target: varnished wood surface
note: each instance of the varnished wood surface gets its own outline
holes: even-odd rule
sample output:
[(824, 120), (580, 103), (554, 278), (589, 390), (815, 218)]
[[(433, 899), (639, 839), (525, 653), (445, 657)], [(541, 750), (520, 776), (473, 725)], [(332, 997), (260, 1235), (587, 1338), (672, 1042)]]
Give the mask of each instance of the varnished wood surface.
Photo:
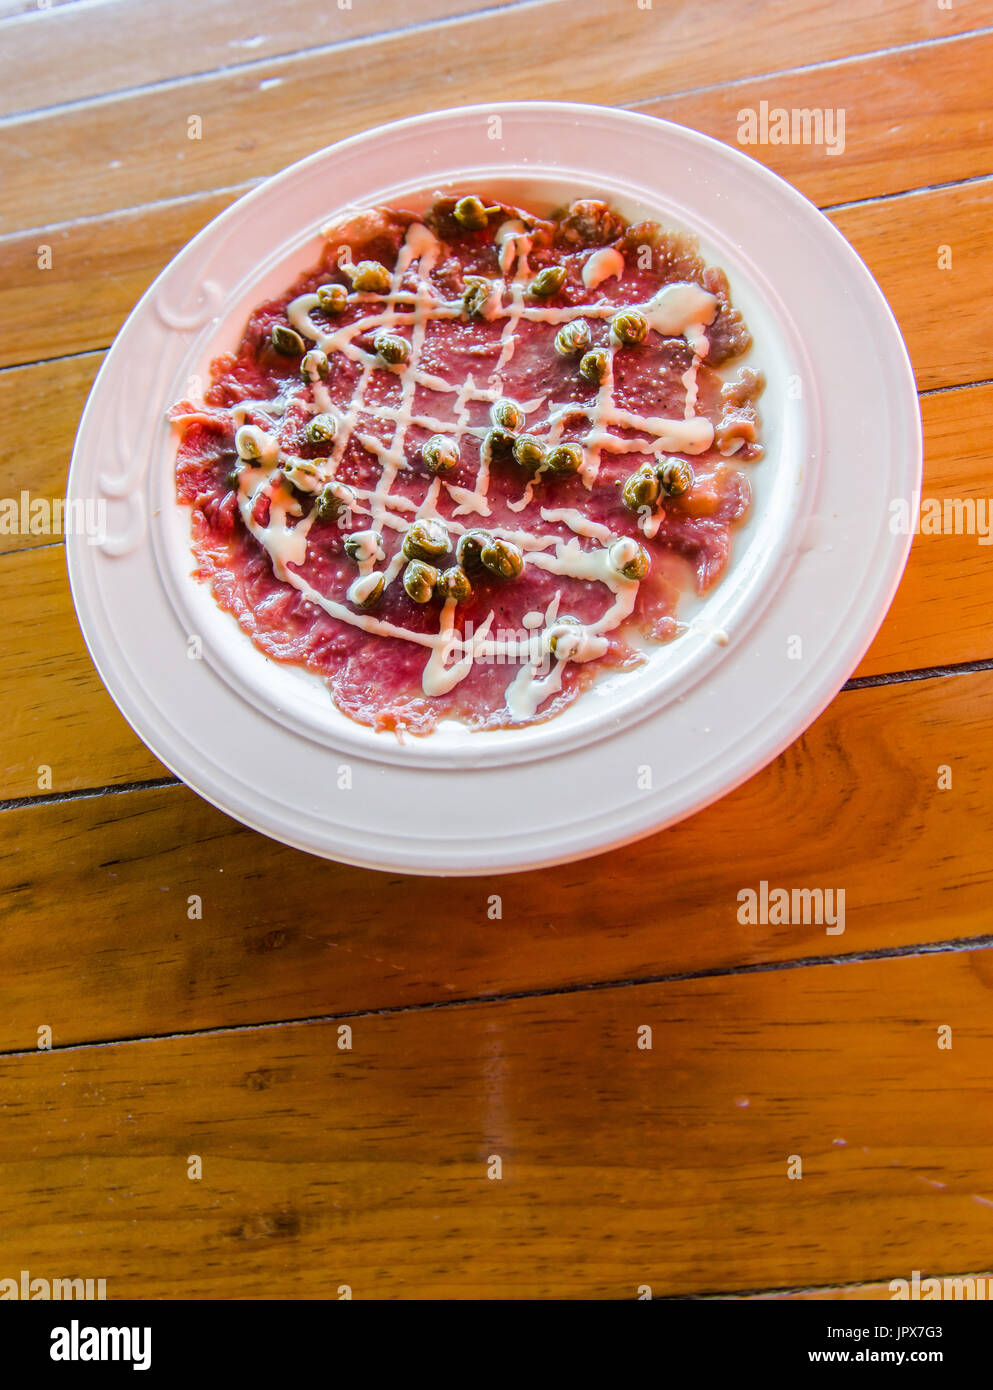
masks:
[[(796, 745), (748, 784), (692, 820), (623, 851), (545, 874), (444, 882), (380, 875), (311, 860), (242, 828), (175, 783), (120, 718), (93, 671), (75, 623), (57, 536), (0, 536), (2, 838), (0, 868), (0, 1276), (21, 1269), (107, 1277), (109, 1297), (333, 1297), (346, 1282), (357, 1297), (634, 1297), (645, 1283), (658, 1295), (887, 1299), (891, 1278), (987, 1270), (992, 1222), (993, 931), (993, 549), (974, 535), (917, 535), (904, 583), (855, 680)], [(845, 153), (792, 144), (748, 149), (823, 207), (875, 273), (905, 333), (922, 397), (926, 499), (993, 499), (993, 354), (986, 320), (993, 281), (988, 73), (993, 51), (993, 3), (676, 3), (647, 10), (616, 0), (488, 4), (364, 0), (347, 9), (239, 4), (152, 6), (129, 0), (38, 6), (3, 0), (0, 413), (5, 429), (0, 496), (60, 496), (78, 416), (104, 352), (138, 296), (185, 241), (243, 190), (316, 146), (390, 118), (468, 101), (539, 97), (612, 103), (682, 122), (736, 146), (740, 110), (759, 105), (846, 109)], [(845, 889), (845, 931), (739, 922), (738, 893), (761, 883)], [(202, 141), (185, 139), (191, 114), (204, 121)], [(203, 1179), (187, 1178), (189, 1155), (203, 1157)]]

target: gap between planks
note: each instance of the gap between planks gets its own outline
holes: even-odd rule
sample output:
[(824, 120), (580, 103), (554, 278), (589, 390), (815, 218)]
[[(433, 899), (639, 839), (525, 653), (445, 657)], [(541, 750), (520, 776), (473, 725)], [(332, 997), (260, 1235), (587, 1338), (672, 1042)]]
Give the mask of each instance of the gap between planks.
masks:
[(447, 999), (265, 1021), (212, 1026), (71, 1043), (42, 1049), (32, 1048), (0, 1050), (0, 1059), (15, 1059), (203, 1037), (268, 1032), (278, 1029), (338, 1023), (357, 1019), (447, 1011), (530, 1000), (690, 982), (700, 980), (869, 963), (884, 960), (941, 954), (945, 955), (993, 949), (993, 935), (871, 949), (867, 951), (802, 957), (788, 960), (758, 962), (734, 966), (715, 966), (698, 970), (584, 982)]

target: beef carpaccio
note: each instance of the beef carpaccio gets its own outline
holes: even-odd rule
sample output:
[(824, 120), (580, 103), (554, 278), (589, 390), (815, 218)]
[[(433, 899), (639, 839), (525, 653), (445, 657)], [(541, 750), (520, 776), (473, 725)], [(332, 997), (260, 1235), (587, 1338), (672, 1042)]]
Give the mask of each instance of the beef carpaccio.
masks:
[(756, 405), (762, 374), (735, 361), (751, 343), (722, 271), (704, 264), (692, 239), (647, 222), (630, 225), (600, 200), (581, 200), (550, 219), (469, 193), (441, 197), (423, 214), (376, 207), (328, 229), (321, 264), (282, 295), (255, 308), (237, 352), (215, 359), (203, 402), (181, 401), (169, 413), (181, 432), (176, 469), (178, 498), (191, 508), (196, 573), (267, 657), (317, 671), (343, 713), (378, 730), (424, 735), (449, 718), (475, 729), (521, 726), (556, 715), (603, 670), (638, 664), (647, 646), (679, 635), (678, 602), (687, 585), (706, 593), (728, 564), (731, 530), (750, 506), (750, 488), (742, 466), (761, 456)]

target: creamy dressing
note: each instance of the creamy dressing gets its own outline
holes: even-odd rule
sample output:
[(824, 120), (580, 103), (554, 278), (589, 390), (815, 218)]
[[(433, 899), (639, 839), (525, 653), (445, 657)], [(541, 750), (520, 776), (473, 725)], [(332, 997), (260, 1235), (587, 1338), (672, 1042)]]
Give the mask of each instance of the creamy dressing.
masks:
[[(523, 662), (506, 691), (507, 708), (515, 722), (532, 718), (544, 701), (561, 689), (566, 663), (598, 660), (608, 649), (608, 634), (632, 613), (640, 584), (618, 572), (638, 552), (638, 544), (572, 508), (540, 508), (542, 520), (566, 525), (576, 536), (569, 541), (505, 528), (488, 528), (521, 549), (525, 562), (554, 574), (603, 585), (613, 601), (592, 623), (557, 623), (559, 593), (546, 610), (524, 615), (526, 638), (492, 637), (493, 611), (468, 639), (457, 632), (455, 599), (444, 602), (435, 634), (410, 631), (322, 595), (294, 569), (304, 566), (315, 508), (305, 517), (288, 484), (313, 493), (333, 478), (351, 437), (378, 460), (382, 471), (375, 490), (344, 489), (356, 511), (371, 518), (368, 529), (352, 533), (350, 544), (359, 571), (346, 596), (356, 607), (398, 578), (406, 562), (399, 548), (388, 563), (378, 535), (385, 527), (403, 533), (420, 517), (436, 518), (441, 485), (455, 505), (453, 518), (440, 518), (453, 536), (468, 529), (455, 519), (462, 514), (488, 516), (489, 450), (483, 445), (474, 489), (434, 479), (420, 505), (390, 491), (399, 471), (406, 468), (406, 441), (411, 424), (460, 440), (467, 434), (480, 438), (486, 431), (469, 426), (468, 404), (502, 396), (504, 371), (515, 355), (521, 322), (562, 323), (581, 316), (606, 319), (618, 307), (607, 302), (564, 308), (531, 304), (526, 297), (533, 236), (517, 218), (502, 224), (495, 235), (500, 272), (481, 312), (486, 320), (504, 319), (498, 359), (484, 389), (469, 375), (459, 389), (419, 367), (427, 326), (432, 319), (460, 317), (463, 303), (438, 298), (428, 278), (444, 247), (427, 227), (415, 221), (408, 229), (385, 294), (349, 292), (348, 301), (368, 304), (369, 312), (348, 325), (323, 327), (312, 318), (318, 295), (302, 294), (287, 304), (287, 318), (295, 330), (329, 356), (336, 352), (361, 365), (358, 383), (346, 411), (334, 406), (316, 368), (308, 371), (313, 413), (331, 413), (338, 425), (329, 457), (310, 461), (283, 456), (276, 435), (243, 422), (252, 408), (282, 414), (285, 402), (246, 402), (232, 408), (238, 453), (250, 463), (240, 470), (237, 502), (243, 523), (269, 554), (275, 575), (338, 620), (372, 634), (415, 643), (429, 650), (421, 683), (425, 696), (444, 695), (467, 677), (475, 661), (513, 658)], [(684, 335), (695, 356), (683, 378), (686, 396), (684, 420), (647, 416), (618, 408), (613, 401), (613, 343), (606, 348), (610, 367), (592, 405), (549, 406), (547, 444), (560, 440), (567, 417), (586, 417), (581, 479), (591, 489), (599, 472), (601, 451), (698, 454), (712, 446), (713, 424), (696, 414), (696, 372), (709, 347), (704, 329), (715, 317), (719, 301), (696, 284), (668, 284), (639, 308), (654, 331), (665, 337)], [(364, 397), (372, 371), (387, 369), (379, 357), (356, 346), (355, 338), (382, 328), (408, 336), (409, 358), (392, 368), (401, 383), (399, 403), (367, 408)], [(582, 279), (588, 289), (624, 274), (624, 258), (615, 248), (594, 250), (583, 266)], [(412, 412), (416, 387), (454, 396), (454, 421)], [(393, 432), (388, 444), (359, 428), (362, 418), (392, 422)], [(546, 469), (540, 467), (510, 510), (528, 507)], [(661, 510), (636, 522), (646, 536), (655, 535), (665, 516)], [(260, 525), (253, 516), (263, 497), (269, 502), (269, 524)], [(410, 267), (417, 267), (414, 290), (400, 288)], [(611, 426), (638, 431), (640, 438), (623, 438), (611, 432)], [(541, 399), (523, 404), (525, 412), (541, 408)], [(593, 549), (581, 549), (578, 537), (598, 543)]]

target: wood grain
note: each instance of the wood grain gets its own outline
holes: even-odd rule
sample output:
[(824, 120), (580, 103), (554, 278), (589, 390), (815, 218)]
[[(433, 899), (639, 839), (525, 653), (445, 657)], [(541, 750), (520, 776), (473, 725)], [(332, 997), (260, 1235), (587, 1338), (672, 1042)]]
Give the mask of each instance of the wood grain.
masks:
[[(353, 46), (356, 40), (369, 40), (399, 29), (423, 28), (451, 18), (464, 18), (475, 9), (514, 9), (522, 0), (489, 0), (474, 6), (470, 0), (421, 0), (415, 8), (401, 0), (362, 0), (355, 4), (316, 5), (310, 0), (280, 0), (278, 10), (259, 0), (215, 0), (207, 7), (198, 0), (170, 0), (168, 6), (149, 4), (144, 0), (124, 0), (39, 16), (35, 0), (24, 18), (1, 32), (9, 67), (0, 102), (0, 115), (31, 111), (181, 77), (253, 64), (267, 58), (320, 47)], [(53, 48), (61, 52), (61, 62), (51, 63)]]
[[(762, 7), (761, 23), (728, 23), (742, 13), (736, 0), (700, 6), (688, 0), (648, 10), (613, 0), (608, 8), (610, 61), (604, 62), (604, 0), (573, 0), (567, 11), (548, 0), (515, 9), (512, 36), (502, 11), (480, 13), (434, 28), (427, 42), (419, 31), (387, 33), (350, 51), (308, 52), (219, 73), (17, 118), (6, 143), (1, 230), (8, 232), (46, 225), (67, 216), (92, 215), (215, 188), (271, 173), (320, 146), (384, 121), (460, 104), (535, 98), (631, 103), (724, 80), (962, 32), (992, 13), (990, 3), (946, 9), (891, 0), (868, 6), (860, 0), (823, 0), (798, 7), (793, 0), (773, 0)], [(202, 139), (187, 138), (191, 115), (202, 121)], [(39, 181), (37, 171), (58, 164), (59, 180)]]
[[(656, 1294), (725, 1292), (909, 1277), (912, 1270), (981, 1269), (987, 1264), (993, 1227), (993, 1110), (979, 1102), (989, 1088), (993, 951), (970, 952), (726, 977), (351, 1019), (351, 1050), (340, 1050), (337, 1022), (19, 1056), (0, 1060), (4, 1253), (8, 1268), (106, 1277), (109, 1297), (336, 1297), (342, 1283), (357, 1297), (634, 1297), (645, 1284)], [(187, 1179), (189, 1155), (202, 1158), (202, 1181)], [(952, 1050), (936, 1046), (941, 1025), (952, 1028)], [(801, 1159), (802, 1178), (786, 1177), (791, 1155)], [(636, 1046), (645, 1025), (652, 1029), (651, 1051)], [(487, 1179), (493, 1155), (502, 1161), (502, 1177)]]
[[(991, 928), (987, 757), (993, 741), (993, 672), (845, 692), (798, 743), (749, 783), (691, 820), (631, 847), (557, 870), (450, 882), (370, 872), (312, 859), (242, 828), (181, 786), (51, 803), (5, 811), (0, 884), (6, 908), (0, 953), (6, 1007), (0, 1015), (0, 1049), (30, 1045), (40, 1022), (49, 1022), (59, 1043), (219, 1026), (657, 976), (980, 937)], [(775, 886), (845, 890), (844, 931), (830, 935), (822, 924), (752, 926), (738, 921), (739, 892), (763, 881)], [(952, 789), (938, 790), (941, 767), (951, 768)], [(502, 917), (489, 916), (493, 893), (500, 894)]]
[[(929, 43), (879, 55), (859, 56), (825, 66), (708, 87), (700, 92), (678, 94), (642, 105), (637, 109), (693, 127), (740, 149), (786, 178), (821, 206), (993, 174), (990, 143), (988, 82), (985, 75), (993, 65), (993, 34), (985, 33)], [(828, 144), (740, 144), (741, 111), (759, 111), (763, 100), (769, 110), (817, 109), (844, 113), (844, 149), (830, 154)]]

